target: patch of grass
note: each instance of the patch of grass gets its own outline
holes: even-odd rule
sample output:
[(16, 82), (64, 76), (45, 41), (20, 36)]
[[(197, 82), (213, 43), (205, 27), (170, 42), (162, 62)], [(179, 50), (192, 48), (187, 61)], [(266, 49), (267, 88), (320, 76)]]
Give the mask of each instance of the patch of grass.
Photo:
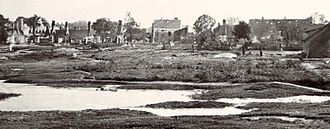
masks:
[(105, 61), (91, 62), (87, 62), (82, 64), (78, 64), (78, 66), (74, 66), (75, 71), (76, 70), (80, 70), (88, 72), (110, 72), (114, 70), (115, 66), (114, 62), (110, 60), (111, 61)]
[(181, 108), (223, 108), (228, 106), (232, 106), (232, 104), (220, 102), (209, 101), (205, 102), (196, 101), (184, 102), (175, 101), (172, 101), (168, 102), (154, 104), (150, 104), (146, 105), (146, 107), (153, 108), (168, 108), (172, 109)]
[(106, 110), (94, 110), (72, 111), (73, 112), (65, 111), (49, 111), (27, 112), (0, 112), (0, 117), (1, 121), (0, 128), (85, 128), (91, 128), (106, 129), (110, 128), (121, 129), (140, 128), (149, 129), (170, 129), (174, 128), (183, 129), (201, 129), (199, 128), (217, 129), (221, 128), (228, 129), (260, 129), (296, 128), (330, 128), (329, 123), (321, 122), (318, 121), (306, 123), (298, 121), (289, 122), (276, 119), (270, 119), (250, 120), (242, 118), (238, 116), (187, 116), (165, 117), (160, 117), (146, 112), (118, 109), (108, 109)]
[[(218, 52), (201, 52), (193, 53), (177, 50), (164, 51), (148, 49), (118, 49), (111, 51), (103, 51), (99, 52), (91, 51), (80, 51), (82, 57), (86, 57), (88, 59), (71, 59), (67, 56), (59, 57), (53, 56), (57, 53), (49, 53), (49, 51), (40, 51), (26, 57), (25, 59), (29, 61), (44, 55), (39, 62), (24, 62), (17, 60), (10, 62), (0, 66), (0, 78), (9, 79), (13, 81), (21, 82), (34, 81), (34, 82), (51, 80), (74, 79), (84, 79), (84, 78), (100, 80), (140, 81), (172, 81), (195, 82), (225, 82), (242, 83), (259, 82), (280, 81), (326, 89), (330, 81), (327, 76), (321, 76), (305, 69), (300, 66), (300, 61), (293, 59), (268, 58), (254, 57), (244, 57), (237, 59), (217, 59), (211, 58)], [(25, 70), (13, 72), (9, 69), (17, 67)], [(75, 74), (78, 71), (83, 71), (88, 73)]]
[(310, 90), (302, 88), (295, 87), (293, 86), (280, 84), (270, 83), (251, 83), (249, 84), (244, 84), (236, 86), (230, 86), (212, 90), (205, 92), (201, 94), (197, 94), (193, 95), (194, 100), (195, 99), (206, 100), (214, 100), (222, 98), (273, 98), (286, 97), (302, 95), (319, 95), (330, 96), (330, 93), (322, 92), (317, 92)]
[(72, 56), (70, 55), (68, 55), (64, 53), (59, 53), (52, 51), (39, 51), (30, 53), (27, 54), (19, 55), (12, 57), (10, 57), (11, 60), (26, 61), (40, 61), (52, 59), (59, 58), (68, 58)]

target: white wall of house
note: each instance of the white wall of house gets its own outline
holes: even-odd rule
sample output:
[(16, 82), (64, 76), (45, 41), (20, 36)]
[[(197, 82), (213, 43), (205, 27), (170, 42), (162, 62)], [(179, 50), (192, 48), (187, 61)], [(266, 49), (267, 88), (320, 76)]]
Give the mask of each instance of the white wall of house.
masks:
[[(176, 29), (178, 28), (154, 28), (153, 37), (153, 42), (165, 42), (171, 40), (175, 39), (174, 38), (174, 33), (175, 31), (180, 29), (181, 28)], [(170, 31), (170, 35), (169, 33)]]

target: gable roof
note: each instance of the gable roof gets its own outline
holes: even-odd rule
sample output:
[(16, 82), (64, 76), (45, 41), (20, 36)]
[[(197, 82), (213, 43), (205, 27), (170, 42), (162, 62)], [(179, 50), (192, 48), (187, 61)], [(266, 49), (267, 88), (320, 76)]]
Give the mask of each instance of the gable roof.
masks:
[(304, 28), (304, 32), (307, 33), (314, 32), (320, 29), (326, 25), (327, 24), (313, 24), (311, 25), (306, 25)]
[(330, 37), (330, 24), (328, 24), (325, 26), (313, 33), (305, 39), (303, 40), (307, 43), (308, 47), (306, 47), (306, 49), (308, 53), (308, 57), (315, 58), (319, 58), (330, 57), (330, 43), (329, 45)]
[(173, 19), (175, 20), (161, 19), (159, 20), (155, 20), (154, 23), (154, 28), (159, 28), (174, 29), (180, 29), (181, 24), (181, 20)]
[(309, 33), (315, 31), (316, 31), (322, 28), (322, 27), (318, 28), (315, 28), (303, 31), (306, 33)]
[(330, 23), (320, 28), (317, 28), (313, 30), (309, 30), (312, 31), (317, 31), (313, 33), (304, 39), (303, 38), (303, 42), (304, 40), (305, 42), (310, 40), (310, 39), (318, 34), (323, 32), (323, 31), (327, 29), (329, 32), (330, 30)]

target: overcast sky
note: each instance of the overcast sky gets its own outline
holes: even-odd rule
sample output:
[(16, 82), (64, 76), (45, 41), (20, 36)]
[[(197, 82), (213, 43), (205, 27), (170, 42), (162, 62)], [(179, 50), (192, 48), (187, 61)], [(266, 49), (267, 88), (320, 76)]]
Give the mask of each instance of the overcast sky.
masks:
[(326, 19), (330, 19), (330, 4), (329, 0), (0, 0), (0, 14), (10, 18), (12, 20), (19, 16), (24, 16), (28, 17), (36, 14), (45, 17), (48, 21), (55, 20), (58, 22), (63, 22), (67, 21), (71, 22), (79, 20), (87, 20), (94, 21), (98, 18), (105, 17), (115, 20), (124, 19), (127, 12), (131, 12), (132, 16), (140, 23), (142, 27), (149, 27), (154, 19), (173, 19), (175, 16), (182, 20), (182, 24), (191, 26), (198, 17), (203, 14), (207, 14), (215, 18), (219, 22), (230, 16), (237, 17), (243, 20), (265, 17), (266, 18), (306, 18), (315, 12), (318, 12), (325, 15)]

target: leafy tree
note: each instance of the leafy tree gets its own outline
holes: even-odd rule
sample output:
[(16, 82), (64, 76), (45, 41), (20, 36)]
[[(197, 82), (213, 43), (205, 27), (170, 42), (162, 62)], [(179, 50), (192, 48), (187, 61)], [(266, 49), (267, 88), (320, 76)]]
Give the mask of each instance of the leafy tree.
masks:
[(215, 37), (213, 31), (212, 33), (212, 28), (216, 23), (215, 19), (208, 15), (205, 14), (201, 16), (195, 21), (193, 28), (195, 30), (196, 34), (196, 36), (197, 50), (206, 49), (210, 50), (214, 50), (217, 44), (216, 40), (215, 42)]
[(249, 36), (251, 32), (251, 30), (248, 24), (243, 21), (240, 21), (238, 25), (234, 26), (234, 31), (232, 32), (236, 39), (243, 39), (244, 41), (244, 43), (242, 47), (242, 55), (244, 55), (248, 45), (247, 44), (245, 41), (250, 38), (249, 37)]
[(218, 49), (219, 45), (218, 46), (218, 42), (216, 42), (214, 32), (213, 34), (212, 29), (207, 29), (209, 30), (206, 30), (202, 32), (198, 35), (197, 36), (196, 38), (197, 42), (197, 50), (214, 50)]
[(312, 21), (314, 24), (327, 24), (327, 22), (324, 15), (322, 14), (318, 14), (320, 13), (316, 12), (311, 15)]
[(7, 39), (8, 35), (7, 35), (6, 31), (9, 27), (9, 25), (8, 25), (10, 22), (8, 18), (4, 18), (4, 16), (0, 14), (0, 43), (5, 43)]
[(146, 29), (134, 28), (133, 31), (133, 39), (138, 40), (144, 40), (147, 36)]
[[(49, 26), (49, 22), (43, 17), (39, 16), (35, 14), (32, 16), (27, 18), (22, 16), (17, 17), (16, 20), (17, 21), (18, 21), (23, 18), (25, 24), (27, 24), (27, 26), (31, 27), (32, 29), (33, 25), (40, 25), (42, 24), (44, 26)], [(37, 19), (38, 21), (40, 18), (42, 22), (41, 24), (37, 23)]]
[(199, 17), (198, 18), (195, 22), (193, 26), (194, 31), (195, 29), (196, 34), (200, 34), (205, 31), (210, 29), (216, 24), (216, 20), (210, 16), (205, 14)]
[(268, 35), (272, 28), (272, 26), (267, 23), (259, 23), (259, 24), (254, 26), (253, 29), (253, 33), (258, 37), (264, 37)]
[(246, 23), (244, 21), (240, 21), (238, 25), (234, 26), (234, 31), (232, 32), (234, 36), (238, 39), (245, 38), (243, 39), (248, 39), (251, 32), (250, 26)]
[(103, 39), (110, 37), (108, 38), (113, 38), (115, 36), (116, 28), (117, 23), (110, 20), (111, 19), (105, 18), (100, 18), (95, 21), (97, 22), (93, 22), (92, 27), (96, 32), (96, 34), (100, 35), (102, 40), (103, 41), (105, 40)]

